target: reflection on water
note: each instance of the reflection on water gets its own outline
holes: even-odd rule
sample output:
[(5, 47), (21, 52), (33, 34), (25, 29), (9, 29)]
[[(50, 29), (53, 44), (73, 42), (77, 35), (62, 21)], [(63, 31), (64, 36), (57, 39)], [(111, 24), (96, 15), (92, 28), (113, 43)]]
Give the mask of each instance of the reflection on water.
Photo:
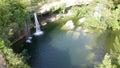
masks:
[(113, 41), (111, 40), (114, 40), (116, 35), (118, 35), (118, 33), (109, 31), (104, 32), (96, 31), (92, 31), (89, 33), (84, 33), (83, 29), (79, 28), (77, 28), (73, 30), (67, 30), (65, 31), (53, 29), (55, 30), (53, 30), (49, 33), (46, 32), (43, 36), (38, 37), (34, 37), (31, 44), (30, 43), (28, 47), (30, 55), (32, 56), (30, 60), (29, 61), (30, 66), (33, 68), (93, 68), (94, 66), (94, 64), (98, 64), (102, 59), (105, 53), (108, 52), (109, 48), (112, 48), (112, 45)]

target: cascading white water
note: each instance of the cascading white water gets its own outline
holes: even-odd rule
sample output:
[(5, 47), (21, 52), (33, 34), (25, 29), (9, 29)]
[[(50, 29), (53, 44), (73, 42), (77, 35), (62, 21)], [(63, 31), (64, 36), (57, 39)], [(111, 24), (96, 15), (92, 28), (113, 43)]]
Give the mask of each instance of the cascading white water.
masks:
[(43, 34), (43, 31), (41, 31), (39, 23), (37, 18), (37, 14), (35, 12), (34, 14), (35, 24), (36, 32), (33, 34), (36, 36), (38, 36)]
[(31, 43), (32, 36), (31, 38), (29, 30), (27, 23), (25, 21), (25, 27), (27, 38), (26, 42), (29, 43)]

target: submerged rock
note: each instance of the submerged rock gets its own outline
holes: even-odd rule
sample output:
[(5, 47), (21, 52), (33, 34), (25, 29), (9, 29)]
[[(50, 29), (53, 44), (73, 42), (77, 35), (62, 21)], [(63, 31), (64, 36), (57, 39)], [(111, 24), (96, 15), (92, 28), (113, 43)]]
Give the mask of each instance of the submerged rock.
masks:
[(75, 41), (76, 40), (80, 37), (80, 32), (79, 31), (69, 30), (66, 32), (66, 34), (68, 37), (72, 37)]
[(74, 27), (74, 24), (72, 20), (68, 20), (70, 21), (67, 21), (65, 25), (63, 25), (62, 29), (66, 30), (70, 30), (74, 29), (75, 25)]
[(78, 33), (79, 32), (82, 30), (82, 27), (80, 26), (75, 29)]
[(77, 38), (78, 40), (80, 36), (80, 32), (74, 31), (73, 34), (73, 39), (77, 40)]
[(85, 34), (86, 33), (88, 33), (92, 30), (87, 29), (84, 29)]

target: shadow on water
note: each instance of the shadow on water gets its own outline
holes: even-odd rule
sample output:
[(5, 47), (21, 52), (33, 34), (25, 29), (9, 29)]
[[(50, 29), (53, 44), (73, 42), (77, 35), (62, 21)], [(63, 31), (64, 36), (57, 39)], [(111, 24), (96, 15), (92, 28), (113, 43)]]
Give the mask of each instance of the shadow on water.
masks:
[(95, 62), (98, 62), (94, 64), (100, 63), (98, 61), (100, 61), (101, 63), (101, 61), (106, 53), (110, 53), (110, 50), (113, 49), (114, 49), (114, 45), (116, 37), (118, 37), (120, 33), (120, 31), (114, 31), (108, 30), (103, 32), (99, 35), (97, 34), (99, 33), (95, 33), (98, 35), (94, 35), (93, 37), (93, 40), (90, 42), (89, 46), (92, 45), (91, 48), (92, 48), (91, 51), (94, 52), (95, 56), (96, 55), (94, 59)]
[(30, 47), (28, 47), (30, 55), (32, 56), (30, 60), (29, 59), (29, 63), (31, 67), (32, 68), (71, 68), (70, 58), (69, 54), (67, 50), (63, 51), (53, 47), (50, 45), (51, 38), (49, 37), (48, 36), (46, 40), (46, 36), (44, 35), (45, 36), (38, 37), (34, 37), (33, 41), (32, 39), (33, 43), (30, 44)]
[(59, 30), (61, 26), (60, 24), (60, 27), (56, 27), (56, 24), (53, 25), (49, 27), (45, 27), (44, 35), (37, 37), (33, 37), (32, 42), (31, 44), (27, 44), (26, 46), (31, 56), (30, 60), (28, 62), (31, 67), (32, 68), (93, 68), (94, 66), (94, 64), (98, 64), (102, 59), (105, 53), (109, 51), (110, 48), (112, 48), (113, 41), (115, 38), (119, 33), (120, 32), (116, 32), (106, 31), (105, 32), (93, 31), (92, 33), (84, 34), (83, 30), (76, 29), (72, 30), (63, 31)]
[(28, 61), (30, 66), (32, 67), (30, 68), (78, 68), (82, 67), (83, 68), (88, 68), (86, 67), (92, 68), (93, 66), (89, 65), (89, 62), (88, 64), (86, 59), (87, 57), (87, 53), (88, 55), (89, 51), (86, 51), (85, 47), (84, 47), (88, 41), (87, 37), (86, 40), (84, 36), (81, 32), (81, 38), (79, 35), (78, 39), (72, 39), (74, 36), (72, 38), (68, 36), (71, 36), (76, 33), (71, 33), (71, 35), (66, 36), (65, 37), (66, 33), (64, 30), (63, 32), (59, 31), (52, 31), (49, 35), (46, 33), (42, 36), (37, 37), (33, 37), (32, 43), (28, 45), (27, 46), (29, 53), (32, 57), (31, 57), (29, 61)]

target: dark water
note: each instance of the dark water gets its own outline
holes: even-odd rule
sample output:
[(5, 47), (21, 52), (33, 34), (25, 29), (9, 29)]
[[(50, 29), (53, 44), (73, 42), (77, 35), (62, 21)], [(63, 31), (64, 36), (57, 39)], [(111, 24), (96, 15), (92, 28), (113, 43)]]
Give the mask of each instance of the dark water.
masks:
[(30, 64), (31, 68), (93, 68), (94, 66), (95, 65), (100, 63), (105, 54), (105, 53), (109, 52), (109, 49), (113, 47), (112, 45), (116, 36), (119, 35), (119, 32), (103, 31), (98, 30), (94, 30), (88, 33), (84, 33), (83, 29), (82, 29), (79, 27), (73, 30), (59, 30), (55, 29), (50, 31), (51, 32), (45, 32), (44, 35), (37, 37), (33, 37), (32, 42), (32, 43), (27, 45), (29, 53), (30, 53), (31, 57), (29, 61), (29, 66)]

